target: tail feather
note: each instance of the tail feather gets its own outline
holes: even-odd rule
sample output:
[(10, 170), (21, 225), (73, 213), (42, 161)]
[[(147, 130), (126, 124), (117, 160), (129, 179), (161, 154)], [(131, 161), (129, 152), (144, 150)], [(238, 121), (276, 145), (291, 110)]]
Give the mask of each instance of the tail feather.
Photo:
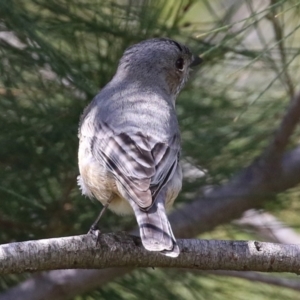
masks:
[(144, 247), (149, 251), (159, 251), (166, 256), (175, 257), (179, 255), (180, 251), (175, 239), (172, 231), (171, 226), (167, 218), (164, 202), (162, 195), (159, 195), (156, 200), (152, 207), (147, 211), (141, 210), (135, 202), (131, 203), (134, 210), (137, 221), (139, 226), (141, 239)]

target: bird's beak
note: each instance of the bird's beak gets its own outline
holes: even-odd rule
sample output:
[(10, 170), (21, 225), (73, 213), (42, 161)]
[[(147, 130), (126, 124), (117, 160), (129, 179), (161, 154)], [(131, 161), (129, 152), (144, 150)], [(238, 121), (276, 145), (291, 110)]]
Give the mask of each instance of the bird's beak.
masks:
[(203, 61), (203, 59), (198, 56), (193, 55), (193, 60), (190, 65), (190, 67), (193, 67), (198, 65), (202, 63)]

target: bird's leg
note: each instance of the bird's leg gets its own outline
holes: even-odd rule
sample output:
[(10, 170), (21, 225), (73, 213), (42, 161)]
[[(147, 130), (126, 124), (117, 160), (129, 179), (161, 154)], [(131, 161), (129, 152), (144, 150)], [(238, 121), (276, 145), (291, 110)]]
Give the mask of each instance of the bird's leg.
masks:
[(100, 212), (97, 218), (93, 224), (91, 226), (88, 233), (91, 234), (95, 234), (96, 231), (98, 231), (98, 234), (96, 234), (97, 236), (100, 232), (98, 226), (98, 224), (102, 216), (107, 209), (112, 199), (112, 198), (111, 196)]

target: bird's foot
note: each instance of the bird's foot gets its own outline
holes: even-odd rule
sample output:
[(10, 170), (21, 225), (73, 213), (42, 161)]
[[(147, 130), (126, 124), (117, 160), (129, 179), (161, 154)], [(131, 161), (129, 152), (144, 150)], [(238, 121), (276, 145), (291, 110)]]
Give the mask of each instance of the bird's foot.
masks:
[(97, 240), (96, 241), (96, 247), (100, 242), (100, 238), (101, 232), (98, 227), (98, 226), (93, 224), (90, 228), (88, 232), (88, 234), (90, 234), (94, 236), (94, 238), (95, 236)]

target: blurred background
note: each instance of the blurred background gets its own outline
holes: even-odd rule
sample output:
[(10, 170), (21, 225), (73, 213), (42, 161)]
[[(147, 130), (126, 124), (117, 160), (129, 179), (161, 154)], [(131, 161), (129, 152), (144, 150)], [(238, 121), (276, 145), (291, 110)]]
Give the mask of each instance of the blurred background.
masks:
[[(155, 37), (170, 37), (188, 45), (196, 53), (203, 57), (204, 63), (192, 72), (190, 81), (178, 98), (177, 109), (182, 135), (182, 161), (185, 179), (182, 192), (176, 202), (175, 209), (193, 200), (204, 187), (226, 183), (231, 177), (258, 157), (271, 140), (273, 134), (281, 120), (292, 95), (299, 89), (300, 17), (300, 1), (292, 0), (214, 0), (167, 1), (149, 0), (0, 0), (0, 234), (0, 243), (73, 235), (86, 233), (100, 210), (101, 204), (81, 196), (75, 180), (78, 174), (77, 157), (78, 142), (77, 131), (80, 116), (84, 108), (104, 85), (112, 78), (119, 60), (125, 48), (144, 39)], [(300, 299), (300, 281), (296, 289), (287, 285), (279, 286), (282, 279), (296, 281), (296, 276), (281, 274), (268, 276), (277, 280), (275, 285), (258, 277), (253, 281), (235, 274), (152, 269), (138, 269), (99, 288), (72, 298), (77, 300), (110, 299), (258, 299)], [(300, 240), (300, 214), (299, 186), (269, 198), (262, 211), (248, 211), (242, 219), (218, 226), (213, 231), (202, 234), (197, 238), (220, 239), (253, 239), (281, 241), (279, 237), (275, 240), (276, 230), (286, 230)], [(136, 224), (134, 217), (118, 217), (108, 211), (101, 220), (101, 231), (131, 230)], [(30, 274), (4, 276), (0, 277), (0, 288), (2, 292), (33, 276)], [(299, 143), (299, 136), (295, 132), (290, 143), (292, 149)]]

